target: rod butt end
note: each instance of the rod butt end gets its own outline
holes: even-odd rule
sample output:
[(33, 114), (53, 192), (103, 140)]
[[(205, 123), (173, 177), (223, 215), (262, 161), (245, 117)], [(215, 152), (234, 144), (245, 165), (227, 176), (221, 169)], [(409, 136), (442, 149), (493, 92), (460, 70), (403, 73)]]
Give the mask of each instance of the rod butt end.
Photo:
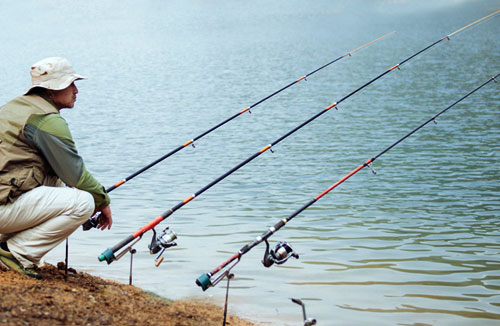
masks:
[(203, 274), (199, 277), (196, 280), (196, 284), (201, 287), (203, 291), (206, 291), (212, 284), (210, 280), (210, 277), (208, 273), (204, 273), (206, 274)]
[(110, 264), (116, 259), (114, 254), (112, 250), (108, 248), (98, 257), (98, 259), (100, 262), (105, 261), (108, 263), (106, 264)]

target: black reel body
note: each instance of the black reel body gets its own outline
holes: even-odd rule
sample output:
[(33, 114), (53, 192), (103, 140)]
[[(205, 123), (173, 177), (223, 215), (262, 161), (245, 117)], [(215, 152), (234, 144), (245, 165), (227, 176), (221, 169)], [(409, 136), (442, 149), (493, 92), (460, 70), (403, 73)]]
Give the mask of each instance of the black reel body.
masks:
[(265, 239), (266, 248), (262, 262), (265, 267), (271, 267), (274, 263), (278, 264), (282, 264), (286, 262), (289, 258), (293, 257), (297, 259), (299, 258), (299, 255), (295, 252), (290, 244), (284, 241), (278, 242), (273, 250), (270, 250), (269, 242)]
[(87, 231), (93, 228), (97, 228), (99, 221), (100, 212), (94, 216), (90, 217), (82, 226), (83, 231)]

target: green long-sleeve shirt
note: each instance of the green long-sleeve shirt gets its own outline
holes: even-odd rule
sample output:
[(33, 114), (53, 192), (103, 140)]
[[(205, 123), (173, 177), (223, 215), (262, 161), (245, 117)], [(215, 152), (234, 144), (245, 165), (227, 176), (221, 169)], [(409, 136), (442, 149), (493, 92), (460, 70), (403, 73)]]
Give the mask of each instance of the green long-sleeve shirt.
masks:
[(66, 121), (58, 114), (49, 114), (45, 115), (33, 115), (28, 119), (24, 129), (24, 134), (28, 142), (42, 153), (55, 173), (66, 185), (80, 189), (89, 192), (94, 198), (96, 208), (103, 208), (110, 204), (110, 199), (103, 187), (86, 169), (82, 158), (78, 153)]

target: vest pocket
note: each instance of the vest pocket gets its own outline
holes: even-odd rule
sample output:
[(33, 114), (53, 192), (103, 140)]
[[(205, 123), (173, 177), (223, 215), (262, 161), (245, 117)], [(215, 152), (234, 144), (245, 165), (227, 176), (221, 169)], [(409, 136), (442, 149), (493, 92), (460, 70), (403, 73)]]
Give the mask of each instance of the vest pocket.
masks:
[(18, 197), (22, 194), (39, 186), (43, 184), (43, 173), (38, 169), (34, 167), (27, 167), (19, 171), (15, 171), (15, 173), (7, 173), (6, 175), (2, 175), (0, 179), (0, 183), (2, 187), (6, 186), (10, 188), (8, 199), (12, 202)]

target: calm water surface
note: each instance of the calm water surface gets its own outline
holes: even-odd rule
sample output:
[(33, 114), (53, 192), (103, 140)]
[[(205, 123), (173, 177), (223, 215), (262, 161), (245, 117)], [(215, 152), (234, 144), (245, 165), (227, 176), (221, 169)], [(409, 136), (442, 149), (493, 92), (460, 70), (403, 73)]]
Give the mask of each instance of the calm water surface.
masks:
[[(48, 1), (1, 2), (1, 103), (7, 102), (29, 86), (27, 66), (46, 56), (65, 55), (88, 80), (77, 83), (80, 90), (76, 109), (63, 111), (88, 168), (107, 187), (244, 108), (329, 61), (393, 30), (397, 33), (342, 60), (285, 91), (189, 147), (111, 193), (115, 223), (111, 231), (77, 231), (70, 239), (70, 264), (77, 269), (127, 283), (129, 256), (108, 266), (97, 261), (98, 255), (285, 133), (397, 63), (444, 36), (500, 8), (498, 1), (214, 1), (110, 1), (88, 4)], [(233, 270), (229, 305), (231, 312), (255, 321), (260, 325), (301, 325), (301, 308), (290, 301), (291, 296), (304, 300), (309, 315), (318, 319), (318, 325), (497, 325), (500, 318), (500, 169), (500, 93), (498, 84), (492, 83), (374, 162), (375, 175), (364, 169), (301, 214), (270, 239), (290, 241), (301, 257), (267, 269), (260, 264), (265, 246), (254, 247)], [(223, 304), (225, 283), (203, 292), (193, 283), (198, 276), (213, 269), (276, 222), (290, 214), (358, 166), (500, 70), (500, 15), (462, 32), (422, 54), (355, 95), (276, 146), (274, 154), (268, 151), (170, 216), (158, 229), (169, 226), (178, 233), (178, 246), (167, 251), (164, 263), (156, 269), (148, 252), (151, 231), (135, 247), (133, 284), (171, 299), (199, 297)], [(60, 246), (46, 257), (51, 264), (64, 259), (64, 246)]]

